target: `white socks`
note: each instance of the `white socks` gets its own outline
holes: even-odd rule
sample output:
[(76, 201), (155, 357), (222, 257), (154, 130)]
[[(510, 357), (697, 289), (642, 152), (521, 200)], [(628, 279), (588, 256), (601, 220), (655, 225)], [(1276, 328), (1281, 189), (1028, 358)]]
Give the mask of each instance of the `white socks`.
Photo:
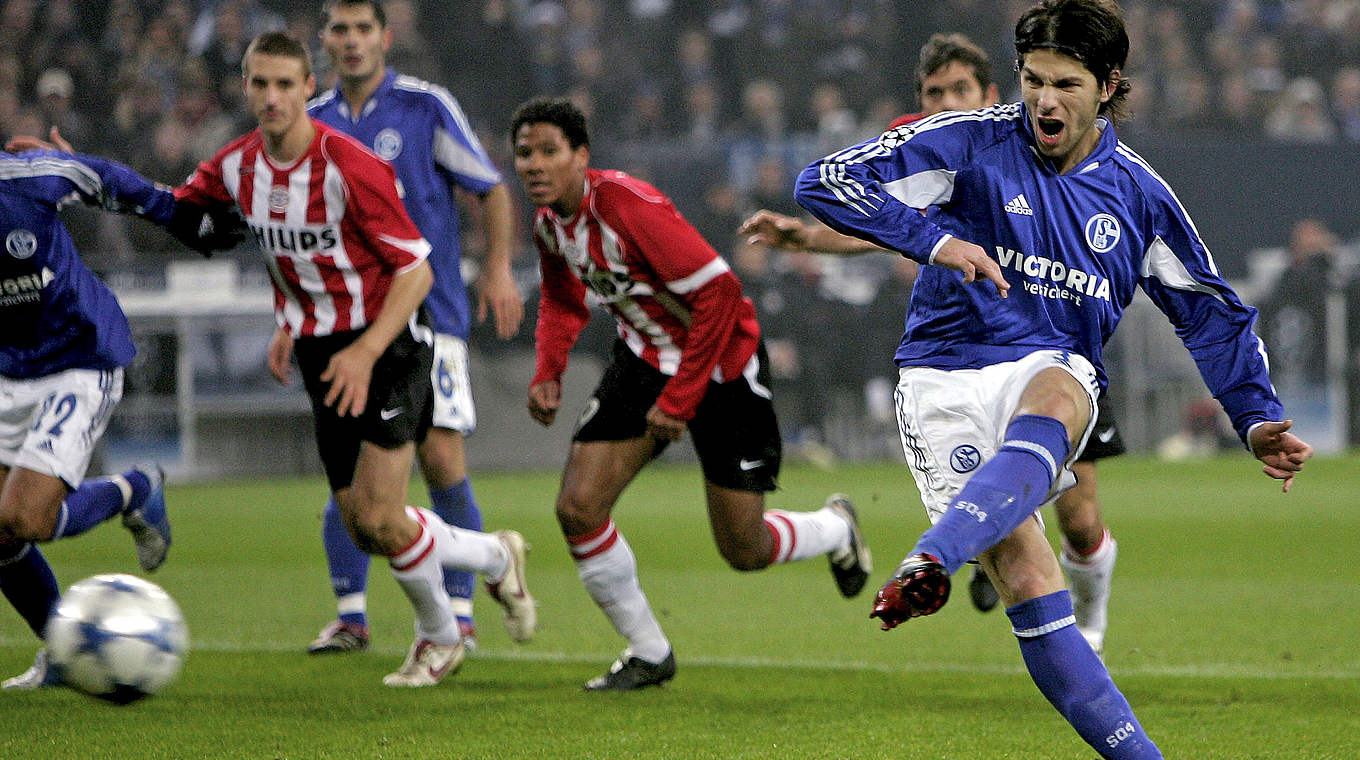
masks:
[(476, 572), (493, 579), (503, 577), (509, 562), (508, 554), (499, 539), (494, 535), (450, 527), (430, 510), (407, 506), (406, 513), (419, 527), (419, 534), (410, 545), (389, 559), (393, 574), (415, 609), (417, 621), (417, 635), (442, 645), (456, 643), (459, 639), (458, 628), (443, 581), (443, 568)]
[(1098, 654), (1103, 650), (1103, 642), (1107, 626), (1107, 607), (1111, 589), (1112, 574), (1117, 556), (1117, 543), (1107, 530), (1095, 551), (1084, 557), (1075, 557), (1075, 552), (1065, 541), (1059, 558), (1068, 580), (1078, 629)]
[(812, 512), (792, 512), (781, 510), (767, 510), (764, 514), (764, 521), (775, 542), (772, 564), (778, 564), (825, 555), (848, 546), (850, 539), (850, 528), (846, 520), (827, 506)]
[(671, 650), (671, 646), (661, 629), (640, 586), (635, 555), (611, 519), (599, 529), (589, 534), (567, 537), (570, 551), (577, 564), (578, 574), (590, 596), (607, 616), (619, 634), (627, 640), (630, 654), (650, 663), (660, 663)]

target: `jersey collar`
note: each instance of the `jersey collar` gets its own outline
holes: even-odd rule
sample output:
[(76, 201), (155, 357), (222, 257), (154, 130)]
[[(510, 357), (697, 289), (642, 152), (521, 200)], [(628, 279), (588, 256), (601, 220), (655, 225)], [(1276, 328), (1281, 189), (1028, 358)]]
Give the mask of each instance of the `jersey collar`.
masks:
[(333, 90), (338, 111), (342, 117), (352, 122), (356, 122), (372, 113), (383, 96), (393, 88), (397, 74), (393, 69), (389, 68), (378, 86), (365, 102), (358, 117), (352, 115), (348, 100), (344, 95), (339, 82), (337, 82)]

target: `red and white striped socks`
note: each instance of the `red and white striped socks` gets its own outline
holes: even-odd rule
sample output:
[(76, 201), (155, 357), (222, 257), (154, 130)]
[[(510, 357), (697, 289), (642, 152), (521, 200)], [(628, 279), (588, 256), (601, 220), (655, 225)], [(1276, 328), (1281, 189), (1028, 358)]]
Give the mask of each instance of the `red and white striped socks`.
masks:
[(611, 519), (598, 529), (586, 534), (567, 537), (569, 549), (577, 565), (578, 574), (588, 593), (612, 623), (616, 631), (628, 641), (628, 650), (632, 655), (653, 663), (661, 662), (672, 649), (661, 629), (640, 586), (635, 555)]

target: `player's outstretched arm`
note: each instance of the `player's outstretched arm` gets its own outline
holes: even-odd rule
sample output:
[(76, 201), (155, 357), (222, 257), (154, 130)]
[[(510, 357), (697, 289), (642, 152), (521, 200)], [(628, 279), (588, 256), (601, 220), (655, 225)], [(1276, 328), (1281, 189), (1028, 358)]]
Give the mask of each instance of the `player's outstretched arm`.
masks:
[(53, 125), (49, 132), (48, 141), (44, 141), (36, 137), (27, 135), (15, 135), (6, 143), (5, 150), (16, 153), (33, 150), (56, 150), (68, 153), (75, 153), (73, 146), (61, 136), (57, 127)]
[[(207, 257), (220, 250), (230, 250), (245, 240), (247, 229), (244, 221), (234, 207), (226, 204), (200, 204), (177, 200), (169, 218), (165, 220), (155, 219), (183, 244)], [(47, 141), (28, 135), (16, 135), (6, 143), (5, 150), (12, 152), (51, 150), (76, 155), (74, 147), (61, 134), (56, 126), (50, 129)], [(138, 182), (152, 182), (137, 175)], [(130, 168), (121, 167), (126, 171), (134, 174)]]
[(1292, 419), (1278, 422), (1264, 422), (1253, 427), (1249, 435), (1251, 449), (1254, 456), (1264, 464), (1263, 472), (1272, 478), (1283, 480), (1283, 491), (1287, 493), (1296, 474), (1302, 470), (1305, 461), (1313, 455), (1313, 448), (1294, 434), (1287, 432), (1292, 426)]
[(819, 222), (810, 222), (764, 209), (760, 209), (745, 220), (739, 228), (738, 233), (747, 236), (747, 243), (761, 244), (788, 250), (841, 254), (856, 254), (887, 250), (862, 239), (840, 233)]
[(989, 256), (981, 247), (952, 236), (942, 244), (930, 263), (963, 272), (965, 284), (984, 279), (992, 281), (1002, 298), (1007, 298), (1010, 285), (1005, 279), (998, 263)]

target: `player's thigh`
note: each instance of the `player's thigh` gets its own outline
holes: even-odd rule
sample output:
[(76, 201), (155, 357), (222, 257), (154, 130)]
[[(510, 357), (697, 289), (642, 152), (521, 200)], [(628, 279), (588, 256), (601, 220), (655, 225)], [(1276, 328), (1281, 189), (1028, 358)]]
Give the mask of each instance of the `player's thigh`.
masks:
[(5, 480), (4, 488), (0, 490), (0, 539), (17, 539), (25, 541), (43, 541), (51, 539), (57, 523), (61, 504), (70, 491), (66, 483), (55, 476), (16, 466)]
[(1076, 444), (1083, 440), (1095, 415), (1095, 403), (1093, 395), (1069, 372), (1063, 368), (1051, 366), (1042, 369), (1033, 376), (1025, 386), (1015, 410), (1015, 415), (1038, 415), (1056, 419), (1064, 424), (1074, 451), (1078, 451)]
[(457, 431), (439, 427), (431, 427), (426, 434), (425, 439), (418, 444), (417, 452), (423, 478), (430, 487), (443, 490), (457, 484), (468, 476), (463, 435)]
[(77, 487), (85, 475), (96, 444), (104, 432), (114, 409), (123, 395), (123, 369), (110, 370), (71, 369), (40, 378), (20, 380), (0, 377), (0, 465), (12, 468), (23, 468), (59, 479), (72, 488)]
[(390, 447), (378, 445), (369, 441), (362, 441), (359, 447), (351, 488), (351, 496), (357, 500), (359, 508), (390, 516), (404, 512), (410, 474), (414, 456), (414, 444), (409, 442)]
[(577, 535), (596, 529), (607, 521), (614, 505), (625, 488), (654, 456), (656, 442), (649, 437), (641, 436), (622, 440), (606, 441), (574, 442), (571, 446), (564, 469), (556, 507), (557, 517), (567, 535)]

